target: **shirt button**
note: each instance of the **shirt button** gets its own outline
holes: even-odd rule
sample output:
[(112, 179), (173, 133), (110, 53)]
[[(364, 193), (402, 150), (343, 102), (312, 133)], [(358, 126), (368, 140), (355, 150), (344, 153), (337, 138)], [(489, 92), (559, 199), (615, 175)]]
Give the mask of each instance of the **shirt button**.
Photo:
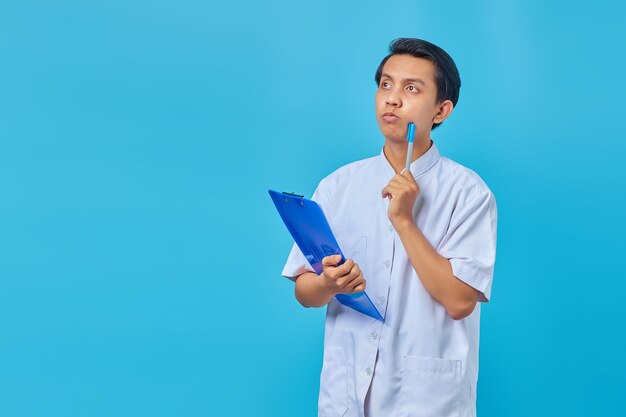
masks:
[(388, 260), (384, 262), (385, 268), (389, 268), (391, 264), (392, 263)]
[(378, 333), (374, 331), (370, 333), (370, 334), (372, 338), (372, 339), (376, 339), (378, 337)]
[(366, 372), (368, 376), (371, 375), (372, 371), (371, 368), (368, 367), (366, 370)]

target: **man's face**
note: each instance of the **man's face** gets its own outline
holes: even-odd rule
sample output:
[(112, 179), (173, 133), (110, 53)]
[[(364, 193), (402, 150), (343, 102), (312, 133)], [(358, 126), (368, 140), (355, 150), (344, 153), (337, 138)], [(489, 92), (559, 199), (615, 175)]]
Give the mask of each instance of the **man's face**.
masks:
[[(415, 139), (423, 137), (428, 138), (434, 120), (440, 109), (436, 102), (437, 88), (435, 81), (435, 66), (431, 61), (403, 54), (391, 56), (384, 65), (381, 78), (375, 98), (377, 122), (384, 137), (391, 141), (398, 142), (406, 141), (408, 122), (414, 123), (416, 128)], [(387, 115), (390, 113), (396, 117)]]

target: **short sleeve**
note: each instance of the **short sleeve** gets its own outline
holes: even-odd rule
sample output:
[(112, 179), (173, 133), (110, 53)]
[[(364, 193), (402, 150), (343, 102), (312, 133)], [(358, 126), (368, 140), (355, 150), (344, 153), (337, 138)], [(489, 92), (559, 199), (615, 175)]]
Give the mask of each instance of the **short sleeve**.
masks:
[(481, 292), (479, 302), (486, 302), (490, 299), (495, 260), (497, 235), (497, 208), (494, 195), (489, 191), (484, 191), (476, 198), (457, 208), (453, 214), (449, 228), (437, 251), (450, 261), (454, 276)]
[[(314, 270), (306, 259), (296, 243), (294, 243), (288, 256), (281, 275), (295, 282), (298, 276), (305, 272), (314, 272)], [(326, 191), (326, 184), (325, 180), (322, 180), (317, 187), (312, 195), (311, 199), (319, 204), (328, 220), (332, 225), (331, 212), (332, 212), (329, 200)]]

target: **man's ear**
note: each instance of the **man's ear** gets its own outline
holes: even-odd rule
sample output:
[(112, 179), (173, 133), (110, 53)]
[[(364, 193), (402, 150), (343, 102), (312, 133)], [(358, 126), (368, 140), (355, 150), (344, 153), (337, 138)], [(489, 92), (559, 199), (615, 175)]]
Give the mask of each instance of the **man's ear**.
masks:
[(442, 123), (446, 119), (449, 117), (453, 110), (454, 106), (451, 100), (445, 100), (439, 104), (439, 110), (433, 118), (433, 123), (436, 124)]

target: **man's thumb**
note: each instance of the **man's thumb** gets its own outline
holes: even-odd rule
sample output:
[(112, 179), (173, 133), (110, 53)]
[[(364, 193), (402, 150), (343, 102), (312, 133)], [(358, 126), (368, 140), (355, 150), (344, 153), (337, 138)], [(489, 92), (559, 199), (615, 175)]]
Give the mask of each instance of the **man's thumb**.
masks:
[(335, 254), (336, 255), (331, 255), (326, 258), (326, 260), (325, 264), (329, 265), (333, 265), (333, 266), (340, 262), (341, 258), (341, 255)]

